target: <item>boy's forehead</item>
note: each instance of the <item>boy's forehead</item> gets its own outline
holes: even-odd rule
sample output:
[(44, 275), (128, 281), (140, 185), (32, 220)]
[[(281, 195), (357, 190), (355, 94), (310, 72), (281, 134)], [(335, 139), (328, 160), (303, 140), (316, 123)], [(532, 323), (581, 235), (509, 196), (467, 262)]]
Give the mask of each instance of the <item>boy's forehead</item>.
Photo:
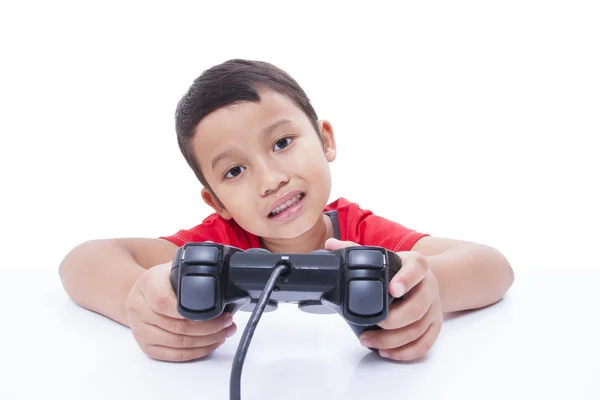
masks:
[(300, 108), (288, 97), (273, 91), (260, 91), (260, 101), (254, 102), (241, 102), (220, 108), (207, 115), (196, 127), (193, 143), (194, 150), (201, 160), (207, 157), (232, 143), (248, 141), (259, 140), (266, 129), (274, 125), (281, 126), (286, 124), (300, 126), (309, 122), (308, 118)]
[(259, 92), (261, 100), (256, 102), (245, 101), (229, 105), (216, 110), (206, 116), (196, 127), (195, 138), (198, 142), (221, 140), (227, 138), (234, 139), (241, 136), (245, 138), (260, 135), (263, 130), (272, 124), (280, 120), (287, 120), (293, 125), (303, 124), (307, 118), (301, 109), (289, 98), (276, 92), (270, 91)]

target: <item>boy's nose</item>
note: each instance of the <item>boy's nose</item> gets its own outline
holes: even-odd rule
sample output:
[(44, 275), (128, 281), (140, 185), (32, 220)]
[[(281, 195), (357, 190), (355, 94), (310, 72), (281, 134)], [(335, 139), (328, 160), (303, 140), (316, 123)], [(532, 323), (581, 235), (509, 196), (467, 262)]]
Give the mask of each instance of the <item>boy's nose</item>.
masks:
[(282, 171), (276, 169), (270, 168), (264, 168), (259, 187), (261, 195), (264, 196), (268, 195), (273, 192), (275, 192), (282, 186), (289, 182), (289, 176)]

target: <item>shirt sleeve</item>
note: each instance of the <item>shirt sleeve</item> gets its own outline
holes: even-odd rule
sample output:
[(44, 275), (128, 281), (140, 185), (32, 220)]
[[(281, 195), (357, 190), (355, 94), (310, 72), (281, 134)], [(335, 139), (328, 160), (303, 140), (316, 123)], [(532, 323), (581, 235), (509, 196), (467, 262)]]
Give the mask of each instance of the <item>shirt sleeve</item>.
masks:
[(182, 229), (171, 235), (158, 237), (170, 241), (180, 247), (189, 242), (203, 242), (210, 241), (222, 244), (230, 244), (229, 236), (231, 236), (227, 224), (213, 214), (203, 220), (201, 224), (195, 226), (190, 229)]
[(209, 239), (197, 232), (201, 226), (200, 225), (188, 230), (184, 229), (179, 230), (174, 234), (167, 236), (159, 236), (159, 239), (163, 239), (171, 242), (180, 247), (187, 243), (192, 242), (198, 242), (215, 241)]
[(406, 227), (398, 223), (374, 214), (370, 211), (356, 207), (356, 210), (347, 214), (350, 218), (347, 228), (348, 238), (346, 239), (365, 246), (374, 246), (383, 247), (393, 252), (410, 251), (416, 242), (429, 234), (417, 231)]
[(180, 247), (189, 242), (204, 242), (209, 241), (220, 244), (237, 247), (245, 250), (251, 247), (259, 247), (258, 239), (248, 234), (233, 221), (223, 219), (216, 214), (212, 214), (204, 220), (201, 224), (197, 225), (190, 229), (182, 229), (171, 235), (158, 237), (161, 239), (167, 240)]

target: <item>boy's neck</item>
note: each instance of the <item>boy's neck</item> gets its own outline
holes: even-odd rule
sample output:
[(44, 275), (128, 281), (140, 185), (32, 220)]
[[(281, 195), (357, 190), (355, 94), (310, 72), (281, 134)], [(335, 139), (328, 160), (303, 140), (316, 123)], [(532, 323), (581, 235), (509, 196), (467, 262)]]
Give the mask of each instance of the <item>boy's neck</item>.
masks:
[(322, 214), (322, 218), (311, 229), (300, 236), (293, 239), (278, 239), (260, 238), (261, 246), (274, 253), (307, 253), (316, 250), (323, 249), (326, 240), (333, 237), (333, 226), (330, 217), (325, 214)]

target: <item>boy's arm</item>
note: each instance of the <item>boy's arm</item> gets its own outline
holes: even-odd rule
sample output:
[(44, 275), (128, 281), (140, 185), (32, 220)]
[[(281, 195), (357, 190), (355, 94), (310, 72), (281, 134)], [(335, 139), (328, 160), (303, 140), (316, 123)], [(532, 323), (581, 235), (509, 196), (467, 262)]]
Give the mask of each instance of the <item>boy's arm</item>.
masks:
[(128, 327), (126, 307), (126, 299), (135, 282), (147, 269), (160, 264), (168, 262), (173, 259), (177, 246), (167, 240), (150, 238), (123, 238), (121, 239), (110, 239), (94, 240), (83, 243), (72, 249), (65, 257), (59, 267), (59, 275), (66, 292), (76, 304), (106, 316)]
[(412, 250), (420, 253), (427, 258), (428, 265), (438, 282), (440, 297), (443, 312), (450, 312), (473, 309), (483, 307), (499, 301), (511, 286), (514, 279), (514, 273), (511, 266), (505, 257), (497, 249), (481, 244), (444, 238), (427, 236), (417, 241)]
[[(363, 332), (360, 336), (361, 342), (365, 347), (379, 349), (381, 356), (396, 360), (413, 360), (421, 357), (429, 351), (434, 344), (441, 330), (444, 313), (479, 308), (492, 304), (501, 299), (512, 284), (514, 277), (512, 268), (504, 256), (496, 250), (486, 245), (436, 237), (426, 236), (418, 240), (409, 251), (397, 252), (403, 263), (402, 269), (390, 280), (390, 293), (395, 297), (405, 296), (404, 300), (391, 307), (387, 318), (378, 324), (383, 329)], [(333, 250), (357, 244), (349, 241), (342, 242), (330, 238), (325, 244), (326, 249)]]

